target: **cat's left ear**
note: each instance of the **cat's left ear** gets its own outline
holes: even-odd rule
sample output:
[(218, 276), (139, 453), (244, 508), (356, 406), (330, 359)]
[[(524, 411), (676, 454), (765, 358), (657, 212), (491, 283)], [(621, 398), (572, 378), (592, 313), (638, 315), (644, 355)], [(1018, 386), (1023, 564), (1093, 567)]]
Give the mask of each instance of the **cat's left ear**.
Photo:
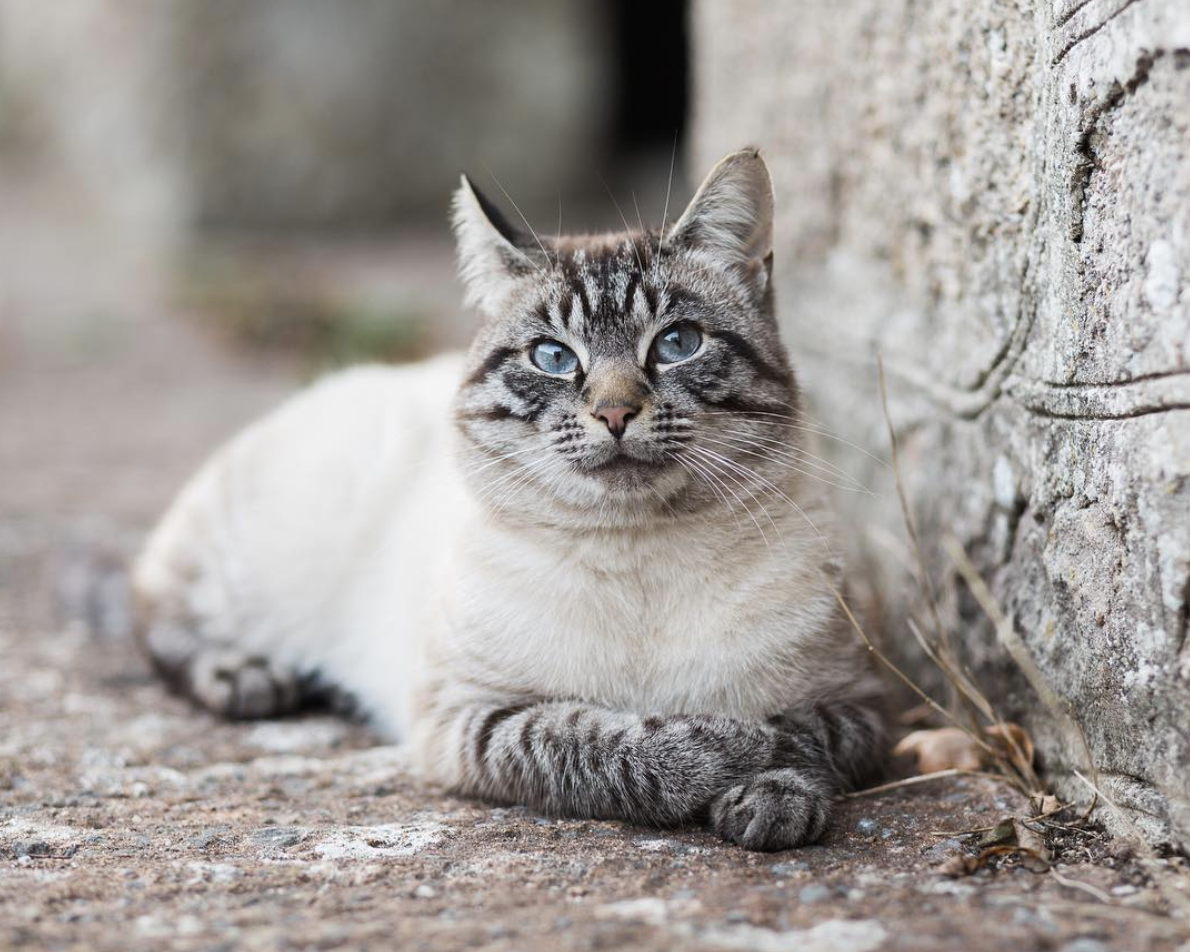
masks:
[(714, 167), (700, 186), (689, 205), (666, 236), (666, 247), (692, 247), (710, 252), (726, 266), (739, 269), (762, 286), (767, 283), (768, 267), (772, 250), (774, 199), (770, 174), (757, 149), (749, 148), (728, 155)]
[(489, 315), (499, 314), (506, 299), (521, 278), (543, 272), (550, 265), (543, 250), (531, 234), (512, 225), (503, 214), (464, 174), (452, 201), (452, 219), (456, 240), (460, 272), (466, 289), (466, 302)]

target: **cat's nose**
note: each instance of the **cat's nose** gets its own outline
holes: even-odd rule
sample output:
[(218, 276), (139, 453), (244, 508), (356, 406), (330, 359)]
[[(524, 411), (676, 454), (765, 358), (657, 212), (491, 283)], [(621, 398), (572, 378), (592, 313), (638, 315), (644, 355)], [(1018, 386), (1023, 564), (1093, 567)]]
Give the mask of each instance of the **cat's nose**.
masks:
[(627, 428), (629, 421), (639, 413), (641, 407), (624, 403), (612, 403), (605, 401), (598, 401), (592, 412), (595, 417), (604, 421), (612, 435), (618, 440), (622, 437)]

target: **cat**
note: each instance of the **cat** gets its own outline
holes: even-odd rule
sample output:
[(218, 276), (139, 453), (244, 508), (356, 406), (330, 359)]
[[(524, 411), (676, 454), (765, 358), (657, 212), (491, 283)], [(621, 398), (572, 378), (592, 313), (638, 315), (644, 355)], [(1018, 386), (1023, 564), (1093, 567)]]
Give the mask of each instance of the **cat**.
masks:
[(829, 511), (808, 445), (797, 384), (778, 334), (772, 289), (773, 192), (767, 166), (754, 148), (724, 157), (671, 226), (597, 236), (540, 238), (515, 226), (464, 175), (452, 204), (465, 297), (483, 318), (470, 351), (410, 366), (351, 368), (320, 381), (235, 437), (193, 477), (150, 537), (133, 570), (140, 640), (159, 672), (202, 706), (237, 719), (291, 712), (328, 685), (349, 695), (384, 735), (406, 741), (423, 775), (467, 795), (571, 817), (616, 818), (654, 827), (704, 823), (726, 840), (757, 851), (791, 848), (820, 837), (838, 793), (873, 772), (885, 745), (879, 684), (835, 597), (845, 584)]

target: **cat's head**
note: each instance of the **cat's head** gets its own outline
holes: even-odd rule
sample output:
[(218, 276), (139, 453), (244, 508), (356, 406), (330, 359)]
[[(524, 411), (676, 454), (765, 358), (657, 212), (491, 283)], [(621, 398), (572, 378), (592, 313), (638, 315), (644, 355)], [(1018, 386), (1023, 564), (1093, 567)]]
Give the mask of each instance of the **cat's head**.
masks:
[(731, 508), (775, 486), (792, 456), (797, 397), (795, 381), (774, 320), (771, 280), (773, 200), (769, 171), (755, 149), (727, 155), (709, 174), (682, 215), (671, 227), (594, 236), (537, 236), (514, 225), (465, 178), (454, 198), (454, 221), (466, 294), (484, 317), (455, 406), (464, 445), (463, 469), (485, 503), (499, 510), (523, 513), (561, 511), (602, 524), (633, 524), (665, 514), (715, 506)]

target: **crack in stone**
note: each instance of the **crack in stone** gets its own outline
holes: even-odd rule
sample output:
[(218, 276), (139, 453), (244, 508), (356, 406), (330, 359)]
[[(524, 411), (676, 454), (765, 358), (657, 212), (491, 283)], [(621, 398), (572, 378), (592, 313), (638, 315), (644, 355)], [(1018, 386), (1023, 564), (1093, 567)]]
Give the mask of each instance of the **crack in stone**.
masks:
[[(1138, 2), (1140, 0), (1125, 0), (1124, 4), (1096, 25), (1085, 30), (1073, 38), (1051, 61), (1051, 66), (1058, 66), (1071, 51), (1084, 41), (1097, 33)], [(1070, 16), (1059, 25), (1064, 25), (1082, 7), (1077, 7)]]
[(1151, 53), (1145, 52), (1138, 57), (1132, 77), (1122, 84), (1115, 81), (1105, 97), (1089, 108), (1074, 148), (1075, 165), (1070, 184), (1072, 199), (1072, 219), (1070, 225), (1070, 237), (1076, 244), (1082, 241), (1087, 188), (1096, 166), (1096, 160), (1091, 140), (1103, 117), (1122, 103), (1127, 96), (1132, 94), (1146, 82), (1156, 61), (1167, 51), (1160, 49)]

